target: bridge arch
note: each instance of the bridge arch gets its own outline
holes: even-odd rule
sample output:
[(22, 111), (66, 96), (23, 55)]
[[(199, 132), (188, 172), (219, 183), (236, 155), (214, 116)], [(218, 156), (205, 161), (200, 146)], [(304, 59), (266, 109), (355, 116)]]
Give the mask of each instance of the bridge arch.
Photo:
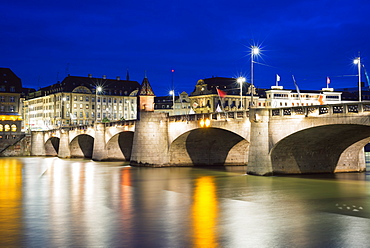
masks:
[(57, 156), (58, 154), (59, 149), (60, 139), (59, 137), (50, 137), (45, 143), (45, 155), (48, 156)]
[(170, 161), (170, 165), (181, 166), (208, 166), (231, 165), (246, 165), (248, 160), (248, 152), (249, 142), (239, 135), (230, 131), (218, 128), (211, 127), (209, 128), (200, 128), (191, 130), (184, 133), (175, 139), (171, 144), (169, 149)]
[[(354, 124), (333, 124), (331, 125), (325, 125), (303, 129), (285, 137), (275, 144), (271, 150), (270, 155), (271, 159), (272, 171), (276, 174), (293, 174), (316, 173), (333, 173), (339, 171), (358, 171), (365, 170), (360, 166), (359, 159), (359, 153), (363, 151), (363, 147), (369, 142), (370, 132), (370, 126)], [(346, 160), (345, 156), (346, 150), (352, 157), (352, 161)], [(354, 153), (355, 149), (358, 152)]]
[(82, 134), (75, 136), (71, 141), (69, 145), (70, 147), (70, 151), (71, 157), (80, 158), (92, 158), (93, 149), (94, 143), (94, 138), (91, 136), (87, 134)]
[(128, 131), (123, 131), (125, 132), (120, 132), (111, 137), (108, 141), (107, 144), (108, 159), (111, 160), (120, 160), (129, 161), (131, 157), (131, 151), (132, 149), (134, 132)]

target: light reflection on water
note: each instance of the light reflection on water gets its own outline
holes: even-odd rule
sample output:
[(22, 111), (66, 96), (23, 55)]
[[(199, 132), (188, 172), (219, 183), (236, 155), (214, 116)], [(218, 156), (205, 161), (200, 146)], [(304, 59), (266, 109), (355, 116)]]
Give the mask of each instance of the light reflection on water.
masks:
[(99, 163), (86, 160), (63, 160), (56, 158), (36, 158), (0, 158), (0, 246), (57, 247), (247, 247), (366, 247), (370, 238), (370, 188), (369, 173), (361, 173), (307, 176), (267, 177), (248, 176), (239, 168), (227, 168), (227, 170), (209, 170), (197, 168), (139, 168), (131, 167), (119, 162)]

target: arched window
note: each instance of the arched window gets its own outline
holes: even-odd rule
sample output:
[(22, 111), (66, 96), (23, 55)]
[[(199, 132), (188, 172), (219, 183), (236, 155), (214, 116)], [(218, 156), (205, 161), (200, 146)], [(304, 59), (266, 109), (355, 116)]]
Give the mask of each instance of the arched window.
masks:
[(14, 124), (11, 125), (11, 130), (12, 132), (16, 132), (17, 130), (17, 126)]
[(4, 127), (4, 131), (7, 132), (11, 131), (10, 130), (10, 125), (8, 124), (7, 123)]
[(3, 132), (3, 126), (4, 125), (0, 124), (0, 132)]

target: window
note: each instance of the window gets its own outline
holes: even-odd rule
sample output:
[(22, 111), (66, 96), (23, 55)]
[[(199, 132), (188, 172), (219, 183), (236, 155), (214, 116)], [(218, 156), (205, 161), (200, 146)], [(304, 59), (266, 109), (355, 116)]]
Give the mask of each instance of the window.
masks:
[(83, 96), (80, 96), (80, 101), (83, 101)]
[(89, 119), (89, 112), (87, 112), (85, 114), (87, 119), (88, 117)]
[(12, 132), (16, 132), (17, 130), (17, 126), (14, 124), (11, 125), (11, 130)]
[(80, 115), (79, 115), (81, 119), (83, 116), (83, 112), (80, 112)]
[(15, 97), (11, 96), (13, 97), (10, 97), (10, 102), (15, 102)]
[(86, 104), (85, 108), (88, 109), (89, 109), (89, 104)]
[(83, 107), (83, 104), (80, 104), (80, 109), (84, 108)]
[(11, 131), (10, 130), (10, 125), (8, 124), (7, 123), (4, 127), (4, 131), (7, 132)]
[(0, 132), (3, 132), (3, 128), (4, 129), (2, 124), (0, 124)]
[(87, 95), (85, 98), (85, 101), (89, 101), (89, 97)]
[(15, 92), (15, 87), (13, 86), (10, 87), (10, 92)]

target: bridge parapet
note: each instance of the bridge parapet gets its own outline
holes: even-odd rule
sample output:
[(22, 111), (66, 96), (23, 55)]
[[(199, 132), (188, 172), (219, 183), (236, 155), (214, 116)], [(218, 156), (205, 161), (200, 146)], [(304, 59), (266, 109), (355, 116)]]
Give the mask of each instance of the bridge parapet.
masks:
[(239, 111), (235, 112), (225, 112), (207, 113), (197, 114), (183, 115), (169, 116), (169, 121), (172, 122), (184, 122), (195, 121), (199, 121), (203, 119), (218, 120), (235, 119), (239, 119), (248, 118), (249, 116), (249, 111)]
[(322, 116), (326, 115), (349, 114), (361, 114), (366, 112), (370, 112), (370, 103), (365, 103), (356, 102), (352, 103), (348, 103), (328, 105), (319, 105), (307, 106), (287, 107), (274, 109), (270, 109), (270, 117), (280, 117), (303, 116)]

